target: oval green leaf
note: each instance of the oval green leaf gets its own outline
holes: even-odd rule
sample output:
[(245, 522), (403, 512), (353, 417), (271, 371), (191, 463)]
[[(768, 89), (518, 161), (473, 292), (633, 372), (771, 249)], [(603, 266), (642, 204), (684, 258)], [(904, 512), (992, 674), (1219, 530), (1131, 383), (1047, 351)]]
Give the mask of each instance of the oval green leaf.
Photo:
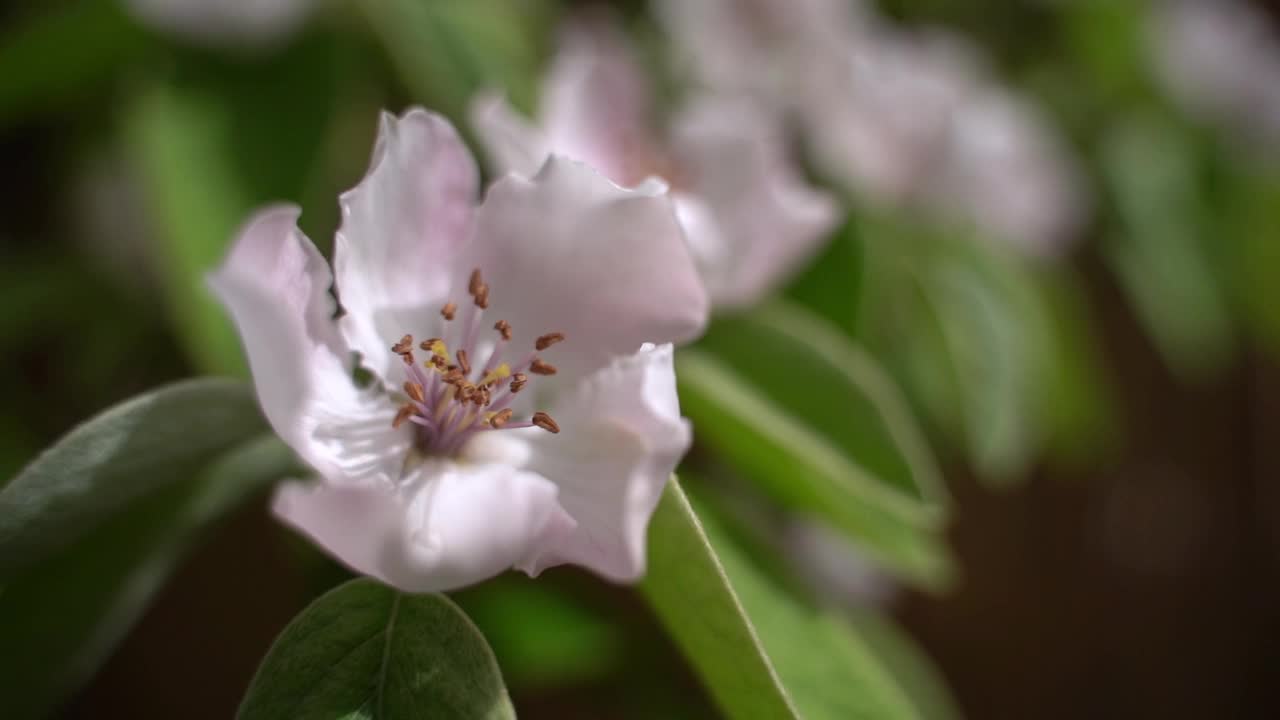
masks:
[(406, 595), (368, 579), (356, 579), (338, 587), (316, 600), (286, 627), (260, 665), (238, 713), (239, 720), (305, 720), (431, 718), (443, 720), (501, 720), (516, 717), (493, 654), (475, 625), (444, 595)]
[(122, 508), (149, 493), (194, 476), (223, 452), (263, 433), (267, 429), (251, 390), (245, 384), (223, 379), (204, 379), (174, 383), (130, 400), (95, 417), (76, 428), (43, 453), (0, 491), (0, 582), (78, 539)]

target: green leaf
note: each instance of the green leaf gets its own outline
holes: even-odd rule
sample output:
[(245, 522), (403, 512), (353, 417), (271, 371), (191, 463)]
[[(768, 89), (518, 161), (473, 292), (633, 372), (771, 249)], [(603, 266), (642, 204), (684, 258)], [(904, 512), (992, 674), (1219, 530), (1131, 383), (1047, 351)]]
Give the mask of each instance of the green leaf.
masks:
[(71, 431), (35, 460), (0, 491), (0, 582), (73, 542), (132, 501), (154, 491), (188, 479), (228, 449), (264, 432), (266, 428), (251, 390), (242, 383), (223, 379), (203, 379), (175, 383), (135, 398), (106, 411)]
[(0, 593), (0, 695), (5, 698), (5, 718), (41, 718), (92, 675), (140, 617), (200, 531), (248, 497), (295, 469), (293, 454), (271, 435), (248, 441), (224, 455), (204, 471), (161, 488), (129, 505), (74, 543), (12, 577)]
[(874, 655), (871, 645), (849, 624), (832, 615), (816, 612), (773, 586), (715, 526), (700, 518), (673, 476), (650, 524), (649, 569), (640, 589), (726, 715), (734, 720), (794, 718), (843, 720), (858, 717), (891, 719), (924, 717), (920, 708)]
[(245, 65), (201, 54), (180, 57), (173, 77), (146, 85), (129, 106), (124, 118), (126, 136), (144, 191), (165, 297), (176, 333), (196, 366), (209, 374), (248, 376), (237, 335), (226, 313), (207, 288), (204, 278), (220, 263), (238, 229), (255, 209), (272, 202), (300, 200), (325, 148), (325, 139), (339, 94), (335, 88), (337, 44), (331, 38), (305, 38), (285, 52), (264, 61)]
[[(108, 78), (124, 64), (143, 53), (149, 44), (145, 33), (127, 16), (124, 4), (118, 0), (77, 0), (45, 8), (43, 3), (30, 3), (32, 19), (0, 39), (0, 76), (5, 79), (0, 85), (0, 127), (7, 126), (33, 113), (50, 109), (81, 96), (83, 91)], [(13, 8), (6, 8), (8, 14), (22, 14)]]
[(1192, 155), (1193, 141), (1166, 121), (1153, 117), (1131, 118), (1111, 129), (1103, 146), (1103, 168), (1126, 232), (1110, 236), (1104, 252), (1140, 318), (1172, 369), (1191, 379), (1219, 370), (1233, 351), (1234, 331), (1224, 292), (1206, 247), (1218, 241), (1219, 228), (1204, 225), (1209, 214), (1197, 181), (1196, 158)]
[(316, 600), (287, 626), (267, 654), (252, 681), (238, 713), (240, 720), (289, 718), (299, 720), (425, 718), (495, 720), (515, 717), (495, 657), (478, 630), (458, 607), (442, 595), (406, 595), (366, 578), (349, 581)]
[(694, 421), (699, 442), (709, 445), (786, 506), (820, 516), (858, 541), (875, 558), (910, 581), (936, 587), (949, 581), (950, 567), (939, 535), (948, 503), (934, 460), (896, 389), (867, 353), (815, 316), (794, 305), (778, 302), (750, 315), (719, 320), (698, 347), (681, 351), (676, 361), (683, 409)]

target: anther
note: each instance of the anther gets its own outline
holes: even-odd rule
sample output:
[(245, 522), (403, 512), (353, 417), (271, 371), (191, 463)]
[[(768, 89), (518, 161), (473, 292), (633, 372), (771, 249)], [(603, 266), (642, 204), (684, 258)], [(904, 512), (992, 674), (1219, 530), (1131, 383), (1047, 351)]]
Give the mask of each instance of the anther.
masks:
[(413, 339), (411, 335), (406, 334), (394, 345), (390, 348), (393, 352), (400, 355), (404, 355), (412, 351)]
[(459, 349), (456, 353), (456, 358), (458, 366), (464, 376), (470, 375), (471, 367), (467, 353), (465, 350)]
[(532, 417), (531, 422), (536, 426), (554, 434), (560, 433), (560, 429), (557, 423), (547, 413), (539, 411), (534, 413)]
[(481, 272), (479, 268), (474, 268), (470, 276), (468, 287), (468, 291), (472, 296), (476, 296), (484, 285), (482, 278)]
[(441, 342), (441, 338), (430, 338), (423, 341), (419, 344), (420, 349), (429, 352), (436, 353), (436, 344)]
[(425, 403), (425, 394), (422, 385), (414, 382), (405, 382), (403, 386), (405, 392), (410, 398), (419, 403)]
[(553, 332), (538, 337), (535, 343), (535, 350), (542, 351), (553, 345), (563, 341), (565, 338), (564, 334), (559, 332)]
[(510, 389), (512, 393), (517, 393), (520, 391), (527, 381), (527, 375), (518, 372), (513, 375), (510, 385)]
[(509, 408), (506, 408), (494, 414), (489, 420), (490, 426), (496, 429), (501, 428), (509, 422), (513, 415), (513, 410)]
[(509, 341), (512, 336), (512, 329), (509, 323), (504, 320), (500, 320), (492, 327), (499, 332), (504, 341)]
[(457, 307), (454, 302), (447, 302), (442, 308), (440, 312), (444, 319), (450, 321), (454, 319), (456, 313)]
[(556, 374), (557, 370), (554, 366), (535, 357), (532, 361), (530, 367), (530, 372), (539, 375), (549, 376)]
[(446, 371), (443, 380), (444, 383), (452, 385), (462, 381), (464, 377), (461, 371), (457, 367), (452, 367)]
[(393, 429), (397, 429), (413, 415), (415, 411), (414, 407), (408, 403), (400, 407), (392, 422)]
[(483, 310), (488, 308), (489, 288), (486, 284), (481, 284), (478, 289), (474, 294), (474, 301), (477, 307)]

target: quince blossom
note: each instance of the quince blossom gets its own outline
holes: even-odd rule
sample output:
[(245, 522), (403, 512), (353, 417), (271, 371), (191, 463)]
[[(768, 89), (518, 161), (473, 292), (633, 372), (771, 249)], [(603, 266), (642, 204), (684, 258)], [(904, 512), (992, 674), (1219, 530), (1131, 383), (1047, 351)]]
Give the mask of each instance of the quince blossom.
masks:
[(500, 96), (484, 96), (474, 104), (473, 123), (497, 169), (529, 175), (553, 152), (582, 160), (625, 186), (668, 185), (713, 304), (719, 308), (734, 308), (753, 304), (801, 266), (819, 248), (839, 217), (831, 197), (807, 185), (788, 157), (781, 120), (766, 107), (740, 94), (703, 94), (693, 98), (676, 113), (666, 134), (656, 133), (649, 123), (652, 112), (650, 89), (623, 34), (604, 16), (592, 16), (567, 25), (558, 52), (544, 82), (541, 109), (536, 125), (524, 120)]
[[(342, 222), (335, 243), (333, 271), (297, 227), (295, 206), (265, 209), (248, 222), (210, 284), (231, 313), (243, 339), (262, 409), (275, 430), (319, 475), (319, 483), (286, 482), (274, 495), (274, 512), (354, 570), (411, 592), (446, 590), (475, 583), (514, 566), (532, 575), (559, 563), (579, 564), (615, 581), (633, 581), (644, 572), (645, 530), (668, 476), (691, 442), (689, 424), (679, 415), (670, 344), (696, 337), (705, 323), (708, 303), (668, 198), (648, 188), (626, 191), (582, 164), (553, 156), (530, 178), (507, 176), (494, 183), (478, 207), (479, 176), (472, 157), (448, 121), (417, 108), (398, 118), (384, 115), (369, 172), (357, 187), (341, 196)], [(374, 380), (363, 386), (353, 380), (355, 354)], [(345, 312), (336, 320), (331, 283)]]
[(898, 208), (919, 209), (947, 218), (968, 220), (988, 234), (1031, 253), (1052, 254), (1066, 246), (1081, 223), (1087, 206), (1080, 174), (1047, 122), (1030, 104), (990, 80), (977, 51), (955, 35), (937, 30), (911, 32), (889, 25), (862, 4), (838, 0), (805, 0), (795, 3), (660, 0), (656, 10), (698, 79), (709, 87), (749, 88), (754, 96), (794, 117), (810, 135), (814, 163), (857, 195)]

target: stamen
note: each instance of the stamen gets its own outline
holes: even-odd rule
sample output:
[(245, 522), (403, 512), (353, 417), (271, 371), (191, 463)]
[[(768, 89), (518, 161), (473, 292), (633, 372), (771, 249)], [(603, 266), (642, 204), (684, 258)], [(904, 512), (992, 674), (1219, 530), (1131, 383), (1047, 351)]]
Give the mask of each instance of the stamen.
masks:
[(425, 403), (425, 396), (423, 386), (415, 382), (405, 382), (403, 387), (407, 395), (417, 403)]
[(545, 412), (539, 411), (534, 413), (531, 422), (536, 426), (557, 435), (560, 431), (558, 424)]
[(496, 429), (499, 429), (508, 423), (511, 419), (514, 413), (512, 409), (507, 408), (495, 413), (493, 413), (488, 422), (489, 422), (490, 426)]
[(466, 350), (459, 349), (456, 354), (456, 358), (458, 366), (464, 376), (469, 375), (471, 371), (471, 368)]
[(422, 350), (433, 353), (438, 353), (435, 345), (439, 344), (443, 345), (441, 338), (430, 338), (421, 342), (419, 346)]
[(489, 289), (487, 285), (481, 284), (478, 290), (474, 295), (474, 301), (476, 306), (482, 310), (488, 308)]
[(473, 296), (479, 294), (480, 290), (484, 285), (482, 278), (481, 272), (479, 268), (474, 268), (470, 276), (468, 286), (468, 293)]
[(410, 404), (406, 404), (400, 407), (392, 422), (393, 429), (397, 429), (413, 415), (416, 409)]
[(552, 332), (538, 337), (535, 343), (535, 350), (542, 351), (564, 340), (565, 338), (564, 334), (560, 332)]
[(556, 367), (543, 361), (539, 358), (535, 357), (531, 362), (530, 367), (530, 372), (539, 375), (549, 376), (557, 373)]
[(454, 302), (450, 301), (443, 306), (440, 312), (446, 321), (452, 321), (456, 314), (457, 307)]
[(517, 372), (512, 377), (510, 385), (510, 391), (513, 393), (518, 393), (527, 382), (527, 375), (521, 372)]
[(411, 335), (405, 334), (391, 349), (395, 354), (403, 355), (412, 351), (413, 339)]

